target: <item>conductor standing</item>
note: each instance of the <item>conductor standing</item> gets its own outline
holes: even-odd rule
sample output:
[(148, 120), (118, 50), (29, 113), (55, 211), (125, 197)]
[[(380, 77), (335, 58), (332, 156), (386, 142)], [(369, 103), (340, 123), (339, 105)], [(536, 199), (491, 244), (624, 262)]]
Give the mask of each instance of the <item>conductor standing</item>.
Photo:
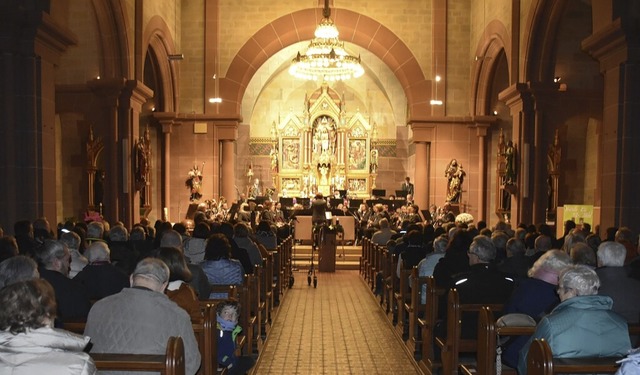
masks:
[(410, 181), (410, 177), (406, 177), (405, 180), (406, 181), (402, 183), (401, 190), (406, 192), (408, 196), (409, 195), (414, 195), (414, 183), (413, 185)]
[(312, 210), (312, 221), (314, 225), (321, 224), (325, 224), (326, 220), (327, 201), (323, 198), (323, 194), (319, 191), (315, 196), (311, 206)]

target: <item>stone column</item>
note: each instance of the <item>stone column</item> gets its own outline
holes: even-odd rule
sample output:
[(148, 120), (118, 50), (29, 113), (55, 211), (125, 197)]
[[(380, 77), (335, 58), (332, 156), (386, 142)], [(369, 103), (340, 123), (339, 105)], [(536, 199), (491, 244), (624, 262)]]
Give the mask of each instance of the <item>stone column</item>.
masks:
[(414, 119), (410, 124), (413, 131), (413, 137), (412, 139), (415, 144), (415, 158), (414, 181), (414, 202), (419, 205), (420, 209), (427, 209), (429, 204), (430, 184), (431, 156), (430, 145), (434, 138), (435, 125)]
[(215, 122), (215, 140), (219, 141), (221, 150), (220, 155), (221, 155), (219, 175), (220, 188), (214, 187), (214, 196), (217, 189), (219, 192), (219, 196), (230, 197), (236, 196), (235, 172), (236, 156), (235, 143), (238, 137), (238, 122), (225, 122), (221, 123)]
[(533, 110), (533, 102), (530, 91), (529, 86), (523, 83), (518, 83), (511, 86), (499, 93), (498, 99), (504, 102), (509, 106), (513, 120), (513, 130), (512, 139), (519, 155), (517, 158), (517, 171), (516, 186), (517, 192), (511, 196), (511, 223), (518, 223), (523, 222), (528, 223), (532, 223), (532, 199), (529, 199), (530, 180), (525, 173), (529, 173), (528, 169), (532, 164), (531, 157), (527, 158), (522, 156), (525, 149), (530, 149), (530, 143), (533, 138), (534, 130), (535, 118)]
[[(162, 145), (163, 149), (163, 165), (156, 168), (162, 176), (162, 182), (161, 186), (162, 194), (162, 217), (166, 220), (171, 221), (171, 191), (170, 187), (171, 165), (171, 137), (173, 126), (177, 124), (175, 120), (177, 114), (173, 112), (157, 113), (157, 112), (152, 115), (157, 119), (160, 124), (163, 137), (163, 141)], [(180, 221), (182, 218), (176, 218), (172, 221)], [(164, 218), (164, 208), (168, 209)]]
[(4, 182), (0, 187), (0, 223), (10, 235), (15, 221), (26, 218), (33, 219), (44, 215), (53, 225), (62, 219), (57, 199), (59, 188), (57, 181), (55, 115), (55, 67), (69, 46), (77, 44), (77, 38), (65, 28), (57, 24), (49, 14), (49, 2), (26, 3), (19, 0), (0, 1), (0, 13), (3, 21), (0, 26), (0, 70), (3, 79), (0, 85), (0, 147), (0, 174)]
[[(142, 106), (149, 98), (153, 97), (153, 91), (141, 82), (129, 79), (126, 83), (119, 101), (119, 113), (123, 115), (118, 119), (118, 142), (129, 152), (123, 152), (123, 157), (114, 160), (121, 160), (126, 167), (123, 171), (123, 180), (121, 193), (119, 195), (119, 199), (122, 204), (119, 208), (118, 215), (119, 220), (123, 221), (126, 227), (130, 227), (135, 223), (140, 222), (140, 194), (136, 188), (134, 159), (135, 161), (134, 148), (136, 142), (140, 137), (140, 126), (139, 122)], [(128, 160), (123, 160), (125, 155), (128, 156)]]
[[(601, 207), (600, 228), (627, 226), (636, 234), (640, 232), (640, 196), (637, 192), (637, 182), (640, 178), (640, 146), (640, 132), (637, 127), (640, 116), (640, 78), (640, 41), (637, 35), (638, 16), (631, 12), (626, 12), (622, 6), (614, 12), (623, 12), (624, 14), (614, 15), (615, 21), (600, 26), (595, 33), (583, 41), (582, 47), (600, 62), (600, 69), (604, 76), (604, 100), (602, 128), (600, 132), (599, 166), (600, 178), (596, 193)], [(594, 15), (594, 19), (603, 22), (607, 13)], [(608, 6), (604, 2), (598, 6)]]
[(476, 223), (481, 220), (487, 221), (486, 199), (486, 195), (488, 191), (487, 186), (486, 177), (488, 174), (486, 159), (487, 161), (486, 141), (489, 125), (486, 121), (493, 121), (495, 118), (488, 116), (479, 116), (475, 118), (476, 135), (478, 138), (478, 151), (479, 155), (478, 160), (478, 182), (477, 187), (478, 195), (477, 199), (478, 203), (478, 217), (474, 218)]

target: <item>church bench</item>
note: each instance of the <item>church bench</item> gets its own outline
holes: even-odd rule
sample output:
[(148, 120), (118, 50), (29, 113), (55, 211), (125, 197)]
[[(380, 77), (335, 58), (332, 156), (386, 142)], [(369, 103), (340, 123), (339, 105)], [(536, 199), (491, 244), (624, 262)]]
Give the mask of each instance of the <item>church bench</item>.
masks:
[(434, 335), (434, 329), (438, 316), (438, 309), (440, 298), (447, 292), (446, 288), (436, 286), (435, 280), (432, 275), (425, 279), (426, 289), (426, 303), (422, 306), (423, 310), (423, 317), (418, 319), (418, 325), (421, 332), (422, 341), (421, 356), (419, 362), (419, 366), (425, 374), (432, 374), (438, 371), (441, 366), (441, 361), (436, 361), (434, 357), (433, 339)]
[(407, 336), (406, 344), (410, 352), (414, 353), (414, 356), (418, 354), (419, 347), (422, 343), (421, 336), (418, 332), (418, 320), (421, 315), (424, 316), (425, 304), (422, 303), (422, 290), (427, 282), (428, 276), (419, 276), (418, 268), (414, 267), (412, 270), (411, 279), (410, 302), (404, 305), (408, 315), (408, 324), (404, 331), (406, 332)]
[[(497, 336), (505, 337), (512, 336), (520, 336), (524, 335), (529, 336), (534, 333), (536, 326), (517, 326), (497, 327), (495, 319), (491, 308), (486, 306), (480, 309), (479, 316), (476, 364), (460, 364), (460, 372), (465, 375), (486, 374), (495, 374), (496, 370), (497, 344), (498, 346)], [(517, 375), (516, 369), (511, 368), (503, 364), (502, 367), (502, 374), (507, 375)]]
[(89, 353), (99, 371), (132, 371), (159, 372), (163, 375), (185, 375), (185, 357), (183, 341), (180, 337), (171, 337), (168, 339), (166, 351), (164, 355), (137, 354), (96, 353)]
[(412, 270), (410, 269), (406, 269), (401, 266), (400, 276), (398, 283), (398, 289), (394, 294), (395, 306), (393, 318), (393, 322), (399, 335), (402, 337), (404, 333), (405, 319), (409, 317), (405, 315), (405, 305), (407, 301), (409, 301), (410, 296), (409, 285), (409, 280)]
[(548, 344), (544, 339), (535, 339), (532, 343), (527, 356), (527, 371), (529, 375), (549, 375), (565, 373), (576, 374), (588, 374), (597, 373), (601, 374), (610, 373), (615, 373), (619, 367), (616, 361), (623, 357), (592, 357), (570, 358), (554, 358), (551, 349)]
[(448, 291), (447, 310), (446, 337), (434, 337), (435, 344), (440, 350), (443, 370), (442, 374), (447, 375), (458, 374), (459, 360), (460, 353), (476, 353), (477, 349), (477, 339), (465, 339), (461, 338), (461, 330), (463, 314), (469, 312), (479, 312), (485, 305), (496, 311), (503, 311), (503, 304), (461, 304), (457, 290), (453, 288)]
[(383, 293), (385, 294), (386, 306), (385, 311), (389, 319), (389, 320), (393, 322), (395, 314), (395, 292), (398, 291), (399, 285), (399, 279), (396, 273), (398, 258), (397, 254), (392, 253), (394, 252), (389, 252), (388, 260), (390, 260), (389, 275), (385, 278), (383, 286)]
[(382, 282), (380, 293), (380, 305), (385, 309), (385, 313), (388, 312), (387, 308), (388, 302), (386, 301), (387, 295), (386, 290), (387, 292), (387, 280), (391, 273), (391, 266), (390, 253), (384, 246), (381, 250), (381, 284)]

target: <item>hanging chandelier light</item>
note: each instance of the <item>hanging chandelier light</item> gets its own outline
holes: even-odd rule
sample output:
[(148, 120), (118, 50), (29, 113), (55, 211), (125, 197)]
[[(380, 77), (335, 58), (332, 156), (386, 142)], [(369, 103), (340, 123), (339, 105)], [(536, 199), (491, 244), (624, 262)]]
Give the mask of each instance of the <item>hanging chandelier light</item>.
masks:
[(361, 64), (360, 56), (356, 57), (349, 54), (344, 48), (344, 43), (339, 41), (338, 37), (339, 33), (330, 16), (330, 12), (328, 0), (325, 0), (323, 12), (323, 18), (314, 33), (315, 37), (311, 41), (307, 50), (304, 54), (298, 53), (292, 62), (289, 73), (297, 78), (312, 80), (337, 81), (360, 77), (364, 74), (364, 70)]

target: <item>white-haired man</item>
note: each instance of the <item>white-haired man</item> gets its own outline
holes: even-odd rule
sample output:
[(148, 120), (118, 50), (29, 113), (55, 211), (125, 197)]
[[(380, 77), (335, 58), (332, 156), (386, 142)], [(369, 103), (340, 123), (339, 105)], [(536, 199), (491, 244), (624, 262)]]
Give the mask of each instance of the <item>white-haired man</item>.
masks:
[(90, 263), (73, 279), (84, 285), (88, 292), (90, 299), (95, 300), (120, 292), (124, 288), (129, 287), (129, 280), (128, 276), (125, 272), (111, 264), (110, 259), (110, 250), (105, 242), (96, 241), (89, 246), (85, 253)]
[(146, 258), (139, 262), (130, 278), (132, 288), (125, 288), (120, 293), (101, 299), (94, 304), (89, 314), (84, 335), (91, 337), (92, 346), (91, 353), (119, 353), (164, 354), (169, 336), (179, 336), (183, 339), (185, 351), (185, 364), (186, 374), (191, 375), (196, 373), (200, 365), (200, 354), (189, 316), (187, 312), (169, 299), (164, 293), (169, 280), (169, 269), (165, 263), (155, 258)]
[(597, 266), (596, 272), (601, 282), (601, 284), (597, 294), (611, 297), (614, 303), (613, 310), (625, 317), (628, 323), (640, 323), (640, 301), (637, 296), (640, 296), (640, 280), (629, 277), (627, 271), (623, 266), (626, 258), (626, 248), (622, 243), (610, 241), (605, 241), (599, 245), (597, 253)]

